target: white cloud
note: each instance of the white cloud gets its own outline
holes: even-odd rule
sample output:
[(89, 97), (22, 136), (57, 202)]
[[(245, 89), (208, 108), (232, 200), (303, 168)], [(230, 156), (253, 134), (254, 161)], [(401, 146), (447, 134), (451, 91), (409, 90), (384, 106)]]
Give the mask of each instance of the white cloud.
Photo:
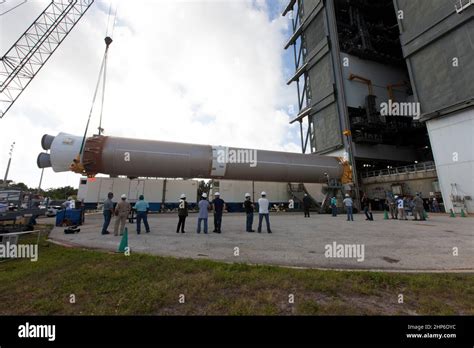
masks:
[[(261, 1), (147, 1), (120, 1), (118, 9), (118, 21), (110, 51), (103, 125), (107, 134), (111, 135), (206, 144), (216, 144), (278, 150), (299, 151), (299, 140), (296, 127), (289, 126), (288, 105), (295, 102), (296, 93), (293, 86), (286, 86), (283, 62), (283, 45), (287, 38), (287, 19), (280, 16), (270, 19), (268, 3)], [(46, 133), (54, 135), (61, 131), (81, 135), (83, 132), (105, 44), (103, 40), (107, 19), (108, 3), (95, 3), (0, 123), (0, 170), (6, 167), (9, 143), (17, 142), (9, 178), (33, 186), (38, 184), (40, 171), (36, 166), (36, 155), (42, 151), (40, 145), (41, 136)], [(0, 27), (2, 34), (1, 53), (5, 51), (47, 3), (26, 4), (9, 14)], [(42, 187), (69, 185), (78, 186), (78, 176), (71, 173), (55, 173), (47, 168)], [(89, 134), (97, 130), (98, 121), (96, 113), (92, 121)]]

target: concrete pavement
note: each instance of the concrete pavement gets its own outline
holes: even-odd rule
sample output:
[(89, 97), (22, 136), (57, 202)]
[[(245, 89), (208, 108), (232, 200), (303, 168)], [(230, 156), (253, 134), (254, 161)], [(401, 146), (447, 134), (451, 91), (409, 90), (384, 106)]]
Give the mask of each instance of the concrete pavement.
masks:
[[(209, 220), (209, 234), (196, 234), (197, 214), (192, 214), (186, 219), (186, 234), (175, 233), (178, 219), (175, 214), (157, 214), (148, 216), (152, 232), (145, 235), (143, 225), (141, 235), (136, 234), (135, 226), (128, 224), (129, 232), (129, 244), (132, 254), (136, 252), (196, 259), (211, 259), (229, 262), (241, 262), (255, 264), (266, 264), (299, 267), (340, 269), (364, 269), (416, 271), (474, 271), (474, 218), (451, 218), (444, 214), (430, 214), (429, 221), (413, 221), (383, 220), (383, 214), (375, 214), (375, 221), (366, 221), (364, 214), (355, 214), (355, 222), (347, 222), (344, 215), (333, 217), (329, 215), (312, 214), (310, 218), (304, 218), (302, 213), (272, 213), (271, 220), (273, 234), (267, 234), (264, 226), (261, 234), (245, 232), (245, 214), (223, 214), (223, 234), (212, 233), (213, 219), (211, 213)], [(86, 216), (86, 221), (78, 234), (68, 235), (64, 234), (64, 228), (55, 227), (50, 235), (51, 240), (67, 244), (116, 251), (121, 237), (100, 234), (102, 219), (101, 213)], [(338, 254), (345, 257), (328, 257), (334, 244), (338, 250), (356, 251), (345, 246), (358, 245), (360, 251), (364, 251), (363, 257), (347, 257), (355, 255), (345, 254)], [(254, 229), (258, 220), (258, 214), (255, 214)], [(113, 219), (109, 231), (113, 232)]]

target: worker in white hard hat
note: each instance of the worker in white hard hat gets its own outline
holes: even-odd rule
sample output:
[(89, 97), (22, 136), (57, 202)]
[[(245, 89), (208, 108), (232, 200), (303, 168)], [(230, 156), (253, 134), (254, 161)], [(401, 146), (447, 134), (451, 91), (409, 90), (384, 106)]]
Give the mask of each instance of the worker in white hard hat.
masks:
[(72, 198), (70, 197), (69, 197), (62, 203), (62, 207), (66, 210), (68, 210), (72, 209), (71, 206), (71, 202)]
[(181, 229), (181, 233), (185, 233), (184, 229), (185, 227), (185, 222), (186, 218), (188, 215), (188, 204), (186, 200), (186, 196), (183, 192), (180, 197), (178, 208), (178, 215), (179, 221), (177, 226), (176, 233), (179, 233)]
[(131, 210), (131, 206), (129, 202), (127, 200), (127, 195), (123, 194), (121, 196), (121, 201), (117, 203), (114, 213), (115, 217), (114, 234), (115, 236), (122, 235), (125, 227), (128, 216)]
[(246, 232), (254, 232), (256, 231), (252, 229), (253, 225), (254, 207), (255, 207), (251, 199), (251, 197), (250, 193), (245, 193), (245, 200), (243, 204), (244, 209), (246, 214)]
[(343, 201), (347, 214), (347, 221), (354, 221), (353, 216), (353, 201), (349, 194), (345, 194), (345, 198)]
[(207, 199), (207, 194), (202, 192), (201, 199), (198, 204), (199, 210), (198, 216), (197, 233), (199, 234), (201, 230), (201, 221), (203, 222), (204, 226), (204, 234), (208, 234), (208, 212), (210, 207), (210, 203)]
[(67, 205), (66, 209), (68, 210), (75, 209), (75, 201), (73, 197), (71, 196), (69, 197), (68, 197), (67, 201)]
[(269, 215), (269, 201), (266, 197), (267, 193), (264, 191), (261, 192), (261, 197), (258, 201), (259, 209), (259, 216), (258, 233), (261, 233), (262, 223), (262, 219), (265, 218), (266, 223), (267, 227), (267, 231), (268, 233), (272, 233), (270, 226)]
[(215, 197), (212, 202), (212, 208), (214, 211), (214, 228), (213, 232), (216, 233), (221, 233), (222, 217), (223, 212), (225, 209), (225, 204), (224, 200), (220, 198), (220, 193), (215, 191), (214, 195)]

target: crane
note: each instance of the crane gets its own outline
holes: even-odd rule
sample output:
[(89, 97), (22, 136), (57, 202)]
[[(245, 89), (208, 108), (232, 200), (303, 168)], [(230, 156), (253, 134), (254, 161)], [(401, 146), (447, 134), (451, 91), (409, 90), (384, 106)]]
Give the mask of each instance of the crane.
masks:
[(52, 0), (49, 4), (30, 26), (13, 45), (0, 60), (0, 118), (2, 118), (59, 46), (90, 7), (95, 0)]

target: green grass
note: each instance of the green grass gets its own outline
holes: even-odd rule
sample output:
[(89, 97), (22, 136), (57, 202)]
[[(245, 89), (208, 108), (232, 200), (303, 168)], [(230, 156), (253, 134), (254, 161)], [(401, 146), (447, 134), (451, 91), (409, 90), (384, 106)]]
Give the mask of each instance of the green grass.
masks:
[[(0, 263), (0, 315), (23, 314), (46, 315), (72, 314), (85, 315), (310, 315), (357, 315), (430, 314), (434, 315), (451, 314), (474, 315), (474, 277), (469, 274), (417, 274), (366, 272), (349, 272), (293, 269), (269, 266), (253, 266), (242, 264), (229, 264), (207, 260), (180, 259), (139, 254), (128, 256), (105, 252), (63, 247), (48, 242), (43, 238), (40, 243), (39, 259), (36, 263), (28, 260), (11, 260)], [(397, 302), (399, 293), (404, 295), (404, 305)], [(179, 303), (179, 294), (185, 294), (185, 304)], [(20, 242), (36, 242), (36, 235)], [(69, 303), (71, 293), (75, 295), (76, 303)], [(290, 293), (294, 295), (294, 304), (288, 302)]]

